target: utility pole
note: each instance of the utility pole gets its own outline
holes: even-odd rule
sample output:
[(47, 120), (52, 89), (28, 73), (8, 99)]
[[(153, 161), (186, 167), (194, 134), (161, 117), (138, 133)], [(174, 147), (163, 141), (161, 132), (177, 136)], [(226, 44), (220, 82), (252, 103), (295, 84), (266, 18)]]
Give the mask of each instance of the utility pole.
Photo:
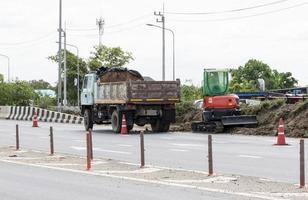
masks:
[(62, 0), (59, 0), (59, 26), (58, 30), (59, 34), (59, 41), (58, 58), (58, 65), (59, 63), (58, 70), (58, 87), (57, 102), (57, 106), (58, 112), (61, 112), (61, 86), (62, 88), (61, 79), (61, 66), (62, 62), (61, 55), (61, 48), (62, 50), (61, 43), (62, 25)]
[(164, 12), (164, 8), (163, 6), (163, 10), (162, 14), (161, 12), (154, 12), (155, 17), (156, 16), (159, 16), (160, 18), (159, 20), (157, 17), (156, 22), (162, 23), (162, 80), (165, 81), (165, 19)]
[(104, 27), (103, 27), (105, 23), (104, 19), (101, 17), (100, 18), (96, 20), (96, 25), (98, 25), (99, 31), (99, 47), (103, 46), (102, 45), (102, 36), (104, 31)]
[(64, 43), (64, 80), (63, 91), (64, 89), (63, 94), (63, 105), (66, 106), (67, 106), (67, 59), (66, 44), (66, 31), (67, 30), (63, 31)]

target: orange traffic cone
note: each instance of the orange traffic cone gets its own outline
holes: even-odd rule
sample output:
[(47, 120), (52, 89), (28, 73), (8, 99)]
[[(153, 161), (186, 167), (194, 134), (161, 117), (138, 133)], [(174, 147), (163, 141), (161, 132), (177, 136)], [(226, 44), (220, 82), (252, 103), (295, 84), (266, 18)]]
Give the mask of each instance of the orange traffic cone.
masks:
[(37, 113), (35, 112), (34, 111), (33, 123), (33, 127), (38, 127)]
[(285, 133), (284, 122), (282, 118), (280, 118), (279, 123), (278, 129), (277, 144), (275, 145), (288, 145), (285, 140)]
[(121, 134), (127, 134), (128, 133), (126, 121), (125, 114), (122, 114), (122, 121), (121, 130)]

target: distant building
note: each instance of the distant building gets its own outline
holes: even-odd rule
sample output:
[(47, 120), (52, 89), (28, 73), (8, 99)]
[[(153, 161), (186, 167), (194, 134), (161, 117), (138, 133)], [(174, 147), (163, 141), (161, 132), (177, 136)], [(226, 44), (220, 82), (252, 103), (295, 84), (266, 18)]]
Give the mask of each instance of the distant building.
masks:
[(53, 98), (57, 97), (56, 96), (56, 95), (55, 91), (54, 91), (50, 89), (42, 89), (38, 90), (35, 90), (35, 92), (43, 96), (47, 96)]

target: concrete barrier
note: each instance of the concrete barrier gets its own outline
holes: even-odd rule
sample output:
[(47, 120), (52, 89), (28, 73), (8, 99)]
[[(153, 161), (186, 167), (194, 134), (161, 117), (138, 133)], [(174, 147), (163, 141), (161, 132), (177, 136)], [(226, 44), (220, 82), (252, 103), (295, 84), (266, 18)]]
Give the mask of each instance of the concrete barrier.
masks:
[(52, 111), (35, 107), (23, 106), (0, 106), (0, 118), (2, 119), (15, 120), (25, 120), (32, 121), (35, 111), (37, 114), (38, 121), (47, 122), (64, 123), (79, 124), (83, 123), (83, 117), (78, 116), (69, 114)]

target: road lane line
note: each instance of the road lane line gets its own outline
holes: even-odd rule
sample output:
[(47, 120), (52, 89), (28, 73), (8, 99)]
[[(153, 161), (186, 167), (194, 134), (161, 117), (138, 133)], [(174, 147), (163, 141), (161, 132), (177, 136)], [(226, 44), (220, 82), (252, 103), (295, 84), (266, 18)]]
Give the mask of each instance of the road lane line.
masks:
[(284, 198), (275, 197), (271, 197), (266, 194), (260, 194), (244, 192), (239, 192), (222, 189), (212, 188), (203, 187), (199, 186), (188, 185), (176, 183), (172, 183), (164, 181), (152, 180), (147, 180), (139, 178), (135, 178), (131, 177), (116, 175), (106, 174), (89, 171), (83, 171), (74, 169), (60, 168), (62, 167), (47, 166), (35, 164), (25, 163), (14, 161), (0, 159), (0, 161), (8, 163), (17, 164), (26, 166), (30, 166), (55, 170), (63, 171), (82, 174), (87, 175), (102, 176), (100, 177), (114, 178), (122, 180), (126, 180), (131, 181), (147, 183), (153, 184), (170, 186), (177, 187), (192, 189), (195, 189), (209, 192), (226, 194), (240, 196), (252, 198), (258, 198), (268, 200), (288, 200)]
[(159, 138), (162, 138), (160, 139), (168, 140), (172, 140), (174, 138), (171, 137), (163, 136)]
[(261, 159), (262, 157), (261, 156), (249, 155), (237, 155), (237, 157), (248, 158)]
[(127, 144), (117, 144), (118, 146), (125, 147), (133, 147), (133, 145)]
[(75, 146), (71, 146), (69, 147), (76, 150), (80, 150), (78, 151), (82, 150), (86, 150), (86, 147)]
[(180, 149), (169, 149), (170, 151), (181, 152), (188, 152), (190, 150)]
[[(114, 153), (121, 154), (130, 155), (133, 153), (129, 152), (128, 152), (113, 150), (106, 149), (96, 148), (94, 146), (93, 150), (96, 151), (106, 152), (110, 153)], [(74, 146), (70, 146), (70, 148), (80, 151), (82, 150), (86, 150), (86, 147)]]
[(172, 143), (170, 144), (174, 146), (189, 147), (205, 147), (205, 145), (198, 144), (194, 144), (182, 143)]
[(123, 154), (127, 155), (131, 155), (133, 153), (129, 152), (119, 151), (114, 150), (110, 150), (98, 148), (93, 148), (94, 151), (98, 151), (112, 153)]

